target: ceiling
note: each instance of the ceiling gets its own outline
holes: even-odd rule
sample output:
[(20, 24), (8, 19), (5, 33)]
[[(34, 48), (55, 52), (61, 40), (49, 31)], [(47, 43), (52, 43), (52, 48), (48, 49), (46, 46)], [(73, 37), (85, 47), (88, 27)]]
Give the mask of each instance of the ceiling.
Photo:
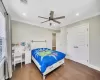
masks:
[[(100, 0), (26, 0), (29, 2), (26, 4), (22, 4), (20, 0), (3, 0), (5, 6), (9, 14), (11, 15), (11, 19), (14, 20), (18, 21), (23, 22), (34, 25), (46, 28), (55, 29), (59, 29), (59, 28), (64, 26), (75, 22), (81, 20), (86, 19), (86, 18), (100, 14)], [(59, 24), (52, 22), (53, 23), (51, 27), (49, 24), (50, 22), (45, 23), (41, 24), (41, 22), (45, 21), (45, 19), (41, 19), (37, 17), (40, 16), (49, 17), (49, 15), (50, 11), (54, 11), (55, 12), (54, 15), (55, 17), (60, 16), (64, 16), (67, 18), (63, 19), (57, 21), (61, 21), (61, 24)], [(75, 15), (78, 14), (77, 16)]]

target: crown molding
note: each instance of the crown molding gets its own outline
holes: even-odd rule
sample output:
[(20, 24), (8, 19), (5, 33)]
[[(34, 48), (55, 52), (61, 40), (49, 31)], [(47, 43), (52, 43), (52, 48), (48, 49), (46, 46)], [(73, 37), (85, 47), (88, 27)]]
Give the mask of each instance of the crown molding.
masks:
[(99, 12), (95, 14), (84, 18), (73, 22), (65, 25), (62, 26), (65, 27), (72, 24), (85, 20), (95, 17), (100, 15), (100, 12)]
[(13, 18), (10, 20), (15, 21), (27, 24), (35, 26), (42, 28), (54, 30), (60, 30), (60, 28), (54, 28), (48, 27), (44, 27), (34, 23), (32, 23), (28, 21), (21, 20)]

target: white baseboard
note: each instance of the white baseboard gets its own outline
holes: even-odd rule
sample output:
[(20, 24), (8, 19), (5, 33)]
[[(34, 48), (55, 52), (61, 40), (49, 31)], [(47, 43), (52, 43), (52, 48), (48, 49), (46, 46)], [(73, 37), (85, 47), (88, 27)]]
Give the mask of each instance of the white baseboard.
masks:
[[(100, 67), (98, 67), (88, 63), (87, 64), (81, 63), (79, 63), (85, 65), (89, 67), (98, 71), (100, 71)], [(71, 59), (68, 57), (65, 58), (68, 59), (69, 59), (76, 62), (76, 61)]]
[(87, 66), (98, 71), (100, 71), (100, 68), (96, 66), (90, 64)]

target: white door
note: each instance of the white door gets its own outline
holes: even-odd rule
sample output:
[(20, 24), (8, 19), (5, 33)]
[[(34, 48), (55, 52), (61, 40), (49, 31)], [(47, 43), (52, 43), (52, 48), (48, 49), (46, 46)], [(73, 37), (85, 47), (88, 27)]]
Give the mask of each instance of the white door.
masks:
[(70, 28), (67, 30), (68, 34), (67, 35), (67, 53), (69, 54), (70, 58), (71, 59), (75, 61), (80, 63), (87, 64), (89, 59), (89, 45), (88, 47), (89, 43), (89, 27), (87, 23), (86, 25), (82, 25)]

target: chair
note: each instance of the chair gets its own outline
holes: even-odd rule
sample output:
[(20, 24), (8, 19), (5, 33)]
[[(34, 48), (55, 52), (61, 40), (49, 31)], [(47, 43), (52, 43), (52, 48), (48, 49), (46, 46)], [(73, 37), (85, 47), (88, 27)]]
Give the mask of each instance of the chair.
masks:
[(22, 67), (22, 55), (24, 48), (21, 46), (16, 46), (15, 50), (14, 51), (14, 69), (15, 71), (15, 67), (17, 63), (21, 63), (21, 69)]

